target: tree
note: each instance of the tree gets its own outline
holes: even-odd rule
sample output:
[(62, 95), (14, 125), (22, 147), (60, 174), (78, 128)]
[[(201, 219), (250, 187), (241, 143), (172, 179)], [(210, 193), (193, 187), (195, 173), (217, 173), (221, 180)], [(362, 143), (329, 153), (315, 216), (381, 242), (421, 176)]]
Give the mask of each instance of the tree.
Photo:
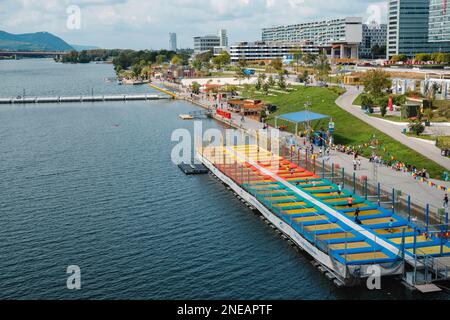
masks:
[(280, 71), (281, 71), (283, 67), (283, 63), (281, 59), (279, 58), (272, 60), (271, 65), (271, 67), (275, 69), (275, 70), (279, 72)]
[(166, 56), (164, 55), (158, 55), (156, 58), (156, 64), (161, 65), (166, 61)]
[(398, 54), (400, 55), (395, 55), (392, 57), (392, 61), (397, 62), (404, 62), (408, 61), (408, 57), (404, 54)]
[(264, 95), (268, 95), (270, 87), (268, 82), (265, 82), (262, 87), (262, 90)]
[(386, 45), (381, 46), (377, 44), (371, 48), (371, 50), (372, 58), (379, 57), (385, 57), (386, 55), (386, 49), (387, 51)]
[(258, 77), (257, 81), (255, 85), (255, 89), (258, 91), (260, 91), (264, 83), (264, 79), (263, 81), (262, 76), (261, 73)]
[(286, 88), (286, 81), (284, 76), (282, 75), (281, 74), (278, 81), (278, 85), (281, 90), (285, 90)]
[(270, 75), (268, 79), (268, 80), (267, 84), (271, 87), (275, 86), (275, 84), (276, 84), (274, 79), (272, 75)]
[(176, 56), (173, 57), (171, 61), (171, 64), (174, 65), (181, 65), (183, 62), (182, 58), (176, 55)]
[(432, 60), (431, 57), (431, 55), (426, 53), (420, 53), (415, 56), (415, 61), (422, 62), (427, 62)]
[(365, 92), (371, 94), (374, 98), (378, 98), (383, 96), (384, 91), (391, 87), (391, 83), (390, 78), (388, 73), (382, 70), (368, 70), (362, 77), (362, 81), (365, 87)]
[(230, 56), (227, 51), (223, 51), (220, 55), (213, 57), (212, 60), (213, 64), (215, 65), (217, 69), (221, 69), (224, 66), (230, 64), (231, 59)]
[(145, 62), (141, 60), (142, 61), (136, 62), (138, 63), (133, 64), (131, 69), (133, 77), (136, 78), (140, 77), (142, 73), (143, 69), (145, 65)]
[(200, 84), (197, 82), (193, 82), (191, 85), (191, 89), (192, 93), (197, 94), (201, 93), (200, 92)]
[(295, 48), (291, 50), (290, 53), (293, 57), (293, 58), (296, 63), (296, 71), (298, 74), (299, 70), (299, 63), (302, 57), (303, 53), (302, 49), (300, 48)]
[(304, 64), (308, 66), (313, 65), (314, 65), (317, 58), (317, 55), (311, 54), (312, 53), (307, 53), (302, 56), (302, 60)]
[(141, 73), (141, 77), (145, 79), (150, 79), (151, 76), (153, 72), (153, 70), (150, 66), (146, 66), (142, 69)]
[(414, 133), (415, 135), (420, 136), (425, 130), (425, 128), (420, 120), (416, 120), (416, 121), (411, 122), (408, 127), (409, 127), (410, 131)]
[(319, 55), (316, 63), (314, 67), (316, 71), (316, 75), (319, 81), (326, 81), (328, 78), (331, 71), (331, 67), (327, 56), (328, 55), (322, 54), (320, 55)]

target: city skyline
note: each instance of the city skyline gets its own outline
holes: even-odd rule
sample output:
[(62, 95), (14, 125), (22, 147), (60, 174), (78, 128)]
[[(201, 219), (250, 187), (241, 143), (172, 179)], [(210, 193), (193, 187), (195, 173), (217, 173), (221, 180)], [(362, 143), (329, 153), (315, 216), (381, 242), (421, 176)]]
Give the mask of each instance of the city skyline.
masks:
[(202, 0), (198, 1), (186, 0), (176, 0), (169, 3), (160, 1), (140, 2), (136, 0), (81, 0), (67, 1), (21, 0), (12, 2), (0, 0), (0, 29), (12, 33), (24, 33), (46, 31), (56, 34), (71, 44), (91, 45), (107, 48), (153, 49), (168, 48), (167, 34), (171, 32), (177, 33), (178, 48), (192, 48), (192, 36), (207, 34), (215, 34), (218, 29), (227, 29), (229, 36), (229, 44), (241, 41), (251, 41), (261, 39), (261, 28), (290, 23), (306, 22), (324, 18), (339, 18), (345, 16), (361, 16), (365, 22), (375, 19), (385, 23), (386, 17), (386, 1), (378, 1), (366, 0), (362, 1), (348, 0), (337, 3), (321, 0), (256, 0), (222, 1)]

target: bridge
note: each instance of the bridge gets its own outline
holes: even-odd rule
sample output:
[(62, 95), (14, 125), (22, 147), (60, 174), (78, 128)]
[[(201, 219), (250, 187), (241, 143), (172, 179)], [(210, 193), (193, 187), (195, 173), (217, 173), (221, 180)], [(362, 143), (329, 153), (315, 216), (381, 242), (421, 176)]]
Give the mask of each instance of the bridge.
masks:
[(63, 51), (0, 51), (0, 56), (5, 56), (9, 57), (11, 56), (18, 57), (16, 56), (31, 57), (61, 57), (61, 56), (69, 54), (69, 52)]

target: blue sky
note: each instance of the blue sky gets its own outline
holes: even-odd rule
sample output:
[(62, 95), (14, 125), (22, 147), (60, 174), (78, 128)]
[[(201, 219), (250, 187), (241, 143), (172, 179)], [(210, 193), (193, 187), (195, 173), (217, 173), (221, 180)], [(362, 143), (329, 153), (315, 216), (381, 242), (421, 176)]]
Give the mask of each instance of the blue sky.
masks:
[[(168, 47), (168, 32), (177, 32), (180, 47), (192, 47), (192, 37), (196, 35), (215, 34), (219, 28), (227, 28), (231, 42), (244, 40), (251, 41), (260, 39), (262, 27), (275, 25), (297, 23), (324, 18), (332, 18), (348, 16), (361, 16), (366, 20), (386, 20), (386, 1), (358, 0), (196, 0), (0, 0), (0, 30), (15, 33), (45, 31), (52, 32), (72, 44), (94, 45), (107, 48), (159, 49)], [(75, 9), (80, 8), (80, 16), (78, 13)]]

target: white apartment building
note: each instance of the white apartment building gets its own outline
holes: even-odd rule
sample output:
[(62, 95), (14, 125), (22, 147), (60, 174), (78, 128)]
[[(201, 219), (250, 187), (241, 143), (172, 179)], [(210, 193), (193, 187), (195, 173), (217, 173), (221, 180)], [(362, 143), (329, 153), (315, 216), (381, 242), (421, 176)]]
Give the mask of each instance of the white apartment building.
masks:
[(341, 58), (358, 58), (358, 46), (362, 41), (362, 18), (358, 17), (349, 17), (345, 18), (319, 21), (297, 24), (262, 29), (262, 40), (267, 42), (300, 43), (309, 43), (319, 48), (331, 49), (332, 58), (338, 57)]
[(303, 53), (319, 54), (319, 50), (318, 46), (292, 43), (268, 42), (261, 41), (257, 42), (242, 42), (231, 46), (230, 51), (231, 61), (235, 63), (242, 59), (249, 61), (270, 61), (279, 58), (283, 60), (289, 60), (293, 50), (301, 49)]

